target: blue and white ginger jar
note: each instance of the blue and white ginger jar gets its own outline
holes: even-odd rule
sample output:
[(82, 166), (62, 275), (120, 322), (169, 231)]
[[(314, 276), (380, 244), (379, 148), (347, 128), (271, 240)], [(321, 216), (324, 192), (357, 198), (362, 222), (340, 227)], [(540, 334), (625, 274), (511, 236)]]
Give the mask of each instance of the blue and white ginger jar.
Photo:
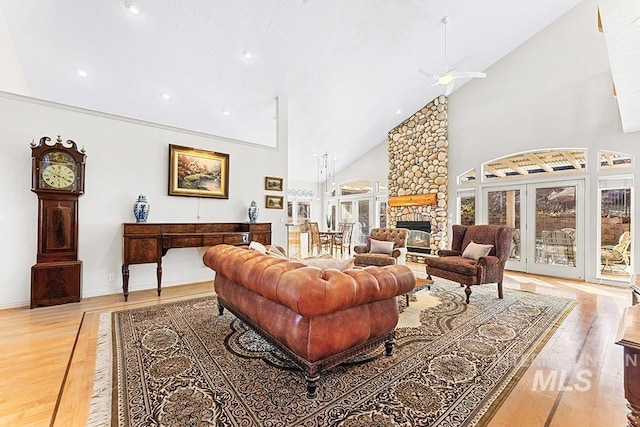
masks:
[(254, 199), (250, 205), (248, 209), (248, 213), (249, 221), (253, 223), (257, 222), (259, 212), (259, 208), (258, 208), (256, 203)]
[(145, 196), (141, 194), (137, 199), (137, 200), (134, 204), (133, 212), (137, 223), (146, 222), (149, 214), (150, 206)]

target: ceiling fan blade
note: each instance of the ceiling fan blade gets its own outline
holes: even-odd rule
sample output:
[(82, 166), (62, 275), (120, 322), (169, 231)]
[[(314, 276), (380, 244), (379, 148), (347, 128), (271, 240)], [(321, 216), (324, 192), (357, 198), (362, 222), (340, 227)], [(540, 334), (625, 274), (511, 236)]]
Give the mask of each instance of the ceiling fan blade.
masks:
[(454, 73), (454, 77), (457, 78), (484, 78), (486, 77), (486, 73), (482, 72), (462, 71), (458, 71)]
[(439, 78), (440, 77), (434, 74), (429, 73), (421, 69), (418, 69), (418, 72), (424, 75), (429, 78), (431, 78), (437, 81)]
[(449, 96), (452, 92), (454, 87), (455, 80), (452, 80), (446, 87), (445, 96)]

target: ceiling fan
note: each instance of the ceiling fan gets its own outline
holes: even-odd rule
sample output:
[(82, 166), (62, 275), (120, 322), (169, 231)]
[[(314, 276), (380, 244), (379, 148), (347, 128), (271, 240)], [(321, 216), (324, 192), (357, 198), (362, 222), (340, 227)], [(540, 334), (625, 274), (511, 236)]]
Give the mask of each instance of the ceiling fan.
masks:
[(441, 85), (446, 86), (445, 96), (450, 95), (453, 90), (454, 84), (456, 79), (473, 78), (482, 78), (486, 77), (486, 73), (482, 72), (466, 71), (459, 71), (454, 68), (455, 66), (450, 69), (448, 68), (447, 57), (447, 24), (449, 21), (449, 16), (444, 16), (441, 21), (444, 25), (445, 46), (444, 51), (444, 55), (445, 63), (444, 72), (440, 75), (428, 73), (421, 69), (417, 70), (424, 75), (437, 81), (430, 87)]

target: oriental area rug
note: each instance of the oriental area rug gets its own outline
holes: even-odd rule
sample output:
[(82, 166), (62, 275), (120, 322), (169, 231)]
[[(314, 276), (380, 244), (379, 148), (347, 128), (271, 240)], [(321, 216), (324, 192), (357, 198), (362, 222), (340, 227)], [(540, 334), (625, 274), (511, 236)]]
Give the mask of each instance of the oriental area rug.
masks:
[(401, 314), (393, 356), (384, 356), (384, 346), (321, 374), (316, 399), (307, 399), (304, 375), (286, 357), (228, 312), (218, 317), (215, 296), (103, 314), (100, 322), (96, 378), (88, 425), (93, 426), (354, 426), (484, 426), (536, 355), (575, 305), (572, 300), (506, 289), (502, 300), (497, 298), (496, 286), (474, 286), (470, 304), (466, 305), (463, 287), (437, 278), (430, 291), (425, 288), (414, 293), (407, 307), (404, 296), (398, 298)]

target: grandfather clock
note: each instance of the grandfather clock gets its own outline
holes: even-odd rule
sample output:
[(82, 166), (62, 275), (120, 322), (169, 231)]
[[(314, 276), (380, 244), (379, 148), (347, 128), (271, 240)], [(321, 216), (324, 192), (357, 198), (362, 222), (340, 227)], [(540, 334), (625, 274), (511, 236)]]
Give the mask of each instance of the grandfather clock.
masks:
[(80, 301), (82, 274), (82, 263), (78, 258), (78, 197), (84, 193), (85, 177), (85, 149), (78, 150), (76, 143), (70, 140), (63, 142), (59, 135), (53, 144), (50, 138), (45, 136), (37, 143), (31, 142), (32, 158), (32, 191), (38, 195), (38, 238), (37, 263), (31, 267), (31, 300), (30, 307), (48, 306)]

